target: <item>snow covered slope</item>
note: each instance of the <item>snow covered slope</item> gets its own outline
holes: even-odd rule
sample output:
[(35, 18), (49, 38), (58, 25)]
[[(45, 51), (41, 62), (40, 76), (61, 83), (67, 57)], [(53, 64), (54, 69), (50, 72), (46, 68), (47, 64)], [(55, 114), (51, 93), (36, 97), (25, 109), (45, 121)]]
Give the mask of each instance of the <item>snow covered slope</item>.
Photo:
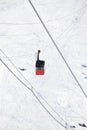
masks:
[[(66, 130), (64, 129), (73, 130), (82, 130), (87, 129), (87, 98), (84, 94), (67, 67), (64, 61), (58, 52), (52, 41), (46, 32), (34, 11), (30, 4), (28, 0), (0, 0), (0, 56), (1, 60), (0, 65), (0, 130)], [(87, 31), (87, 0), (54, 0), (56, 1), (48, 0), (31, 0), (37, 10), (39, 14), (53, 38), (63, 55), (76, 77), (84, 91), (87, 95)], [(35, 64), (38, 48), (41, 52), (40, 58), (46, 61), (45, 70), (45, 76), (35, 76)]]

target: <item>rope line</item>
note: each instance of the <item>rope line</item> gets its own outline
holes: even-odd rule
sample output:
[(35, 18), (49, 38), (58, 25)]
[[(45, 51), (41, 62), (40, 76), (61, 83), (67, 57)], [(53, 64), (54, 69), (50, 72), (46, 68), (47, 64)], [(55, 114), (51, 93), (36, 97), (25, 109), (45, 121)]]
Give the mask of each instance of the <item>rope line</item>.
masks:
[(28, 0), (28, 1), (32, 7), (37, 16), (44, 28), (50, 38), (52, 42), (56, 48), (58, 52), (62, 58), (66, 65), (68, 69), (72, 75), (74, 79), (77, 83), (82, 92), (87, 99), (87, 95), (82, 87), (74, 73), (70, 67), (68, 63), (60, 50), (55, 41), (51, 35), (45, 24), (37, 11), (34, 5), (31, 1), (32, 0)]
[[(40, 100), (37, 95), (33, 91), (32, 89), (34, 89), (38, 93), (33, 87), (33, 86), (29, 83), (31, 85), (32, 89), (27, 86), (22, 80), (20, 80), (20, 78), (3, 61), (2, 59), (0, 59), (1, 61), (5, 66), (24, 86), (27, 87), (27, 89), (29, 89), (33, 94), (37, 100), (39, 101), (39, 102), (42, 106), (47, 111), (47, 113), (49, 113), (51, 117), (54, 118), (54, 120), (55, 120), (66, 129), (66, 126), (65, 126), (58, 121), (49, 111)], [(51, 35), (46, 26), (43, 26), (46, 27), (45, 30), (47, 29), (47, 31), (46, 31), (50, 37), (53, 43), (55, 43), (54, 45), (55, 45), (56, 48), (62, 57), (62, 56), (63, 60), (65, 59), (64, 56), (62, 54), (59, 48), (58, 48), (58, 46), (57, 46), (56, 42), (54, 40)], [(41, 98), (51, 107), (46, 100), (40, 95)], [(67, 63), (67, 67), (69, 67), (71, 69), (69, 66), (67, 62), (65, 62), (66, 60), (64, 62)], [(16, 67), (17, 71), (19, 70)], [(29, 82), (26, 78), (27, 82)], [(22, 76), (21, 72), (19, 71)], [(78, 85), (80, 85), (80, 83), (78, 82), (79, 84)], [(56, 114), (57, 112), (55, 111)], [(73, 74), (75, 74), (72, 72)], [(85, 91), (83, 90), (83, 92)], [(23, 76), (25, 78), (25, 77)], [(78, 79), (76, 78), (76, 79)], [(86, 96), (87, 97), (87, 95)], [(52, 108), (52, 109), (54, 109)], [(42, 20), (42, 19), (41, 20)], [(42, 22), (43, 22), (43, 21)], [(45, 25), (45, 24), (44, 24)], [(1, 51), (1, 50), (0, 50)], [(10, 60), (11, 61), (11, 60)], [(72, 71), (72, 70), (71, 70)], [(75, 77), (74, 77), (75, 78)], [(78, 81), (78, 80), (77, 80)], [(82, 87), (82, 86), (81, 86)], [(85, 94), (85, 93), (84, 93)]]
[(33, 90), (26, 85), (14, 72), (10, 69), (2, 59), (0, 59), (0, 60), (5, 67), (10, 71), (12, 75), (14, 75), (15, 78), (24, 86), (30, 91), (31, 91), (34, 96), (45, 110), (54, 120), (64, 128), (67, 129), (66, 126), (65, 126), (54, 117), (52, 113), (51, 115), (51, 113), (40, 100)]
[(29, 81), (29, 80), (26, 79), (24, 75), (18, 70), (20, 69), (17, 69), (17, 68), (14, 64), (4, 52), (0, 49), (0, 51), (4, 54), (5, 58), (9, 59), (8, 60), (12, 65), (18, 72), (25, 80), (26, 81), (28, 81), (27, 82), (31, 87), (38, 95), (39, 96), (46, 102), (44, 103), (48, 103), (47, 104), (58, 116), (66, 123), (63, 118), (61, 118), (61, 117), (52, 107), (40, 94), (39, 92), (38, 94), (38, 92), (32, 85)]
[[(15, 65), (10, 59), (2, 50), (1, 48), (0, 50), (2, 53), (2, 55), (3, 53), (6, 59), (7, 57), (7, 59), (17, 71), (25, 80), (26, 81), (28, 82), (27, 83), (31, 86), (32, 92), (34, 90), (43, 101), (48, 105), (55, 114), (57, 114), (58, 118), (59, 116), (61, 120), (64, 121), (67, 126), (69, 126), (69, 124), (58, 114), (56, 110), (54, 110), (54, 108), (44, 99), (41, 95), (32, 85), (29, 80), (26, 79), (24, 75), (18, 70), (20, 69), (17, 69), (17, 67)], [(1, 59), (2, 59), (2, 58), (1, 57)]]
[[(50, 38), (51, 38), (52, 41), (54, 41), (55, 44), (54, 44), (56, 48), (60, 54), (60, 55), (62, 55), (62, 58), (64, 58), (63, 60), (65, 59), (61, 52), (59, 49), (53, 38), (52, 37), (49, 31), (48, 31), (48, 28), (47, 30), (50, 35), (49, 36), (51, 36)], [(32, 91), (33, 95), (37, 98), (37, 100), (39, 100), (39, 103), (41, 104), (41, 102), (35, 93), (33, 92), (34, 91), (29, 88), (24, 82), (21, 82), (25, 86), (26, 85), (26, 87), (28, 87), (29, 90)], [(21, 79), (16, 77), (19, 81), (22, 81), (20, 80)], [(43, 106), (43, 104), (42, 105), (43, 107), (45, 107), (44, 109), (46, 109), (46, 107), (45, 106)], [(12, 73), (11, 71), (10, 71), (11, 69), (8, 67), (10, 70), (9, 71)], [(0, 58), (1, 62), (3, 61)], [(4, 65), (7, 65), (3, 62)], [(48, 110), (46, 110), (49, 113), (49, 111)], [(55, 117), (51, 114), (51, 116)], [(69, 65), (67, 64), (69, 68)], [(15, 73), (14, 76), (16, 76)], [(64, 62), (67, 63), (67, 62)], [(32, 86), (31, 84), (29, 83)], [(37, 92), (36, 90), (35, 91)], [(65, 61), (67, 61), (65, 60)], [(46, 100), (45, 101), (46, 102)], [(48, 104), (48, 105), (50, 105)], [(43, 22), (43, 21), (42, 21)], [(45, 25), (45, 24), (44, 25)], [(71, 69), (71, 68), (70, 69)], [(71, 70), (72, 71), (72, 70)], [(20, 72), (20, 71), (19, 72)], [(74, 73), (73, 73), (74, 74)], [(75, 78), (75, 77), (74, 78)], [(76, 78), (77, 79), (77, 78)], [(77, 80), (78, 81), (78, 80)], [(79, 85), (79, 84), (78, 84)], [(82, 86), (81, 86), (82, 87)], [(40, 95), (41, 96), (41, 95)], [(86, 95), (87, 96), (87, 95)], [(42, 97), (43, 98), (43, 97)], [(66, 128), (66, 127), (65, 128)]]

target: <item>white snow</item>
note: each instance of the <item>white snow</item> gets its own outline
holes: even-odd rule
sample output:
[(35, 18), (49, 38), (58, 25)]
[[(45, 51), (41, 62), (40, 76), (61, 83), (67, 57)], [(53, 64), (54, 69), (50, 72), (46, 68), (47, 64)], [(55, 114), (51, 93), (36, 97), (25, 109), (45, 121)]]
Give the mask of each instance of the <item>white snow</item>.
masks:
[[(83, 122), (87, 127), (87, 97), (85, 97), (80, 88), (74, 79), (60, 55), (53, 44), (35, 13), (30, 4), (28, 0), (0, 0), (0, 57), (3, 61), (23, 83), (27, 85), (33, 91), (40, 100), (45, 107), (59, 122), (66, 126), (68, 130), (83, 130), (87, 128), (78, 125)], [(54, 0), (56, 1), (49, 0), (31, 0), (45, 24), (56, 43), (78, 80), (87, 95), (87, 0)], [(8, 69), (0, 62), (0, 130), (65, 130), (65, 128), (63, 127), (53, 119), (41, 105), (30, 90), (28, 89), (16, 79)], [(45, 60), (45, 76), (35, 76), (35, 63), (38, 49), (42, 50), (41, 51), (40, 59)], [(6, 58), (2, 51), (8, 56), (11, 62)], [(21, 72), (20, 68), (24, 68), (26, 70)], [(11, 63), (12, 61), (15, 66), (15, 68)], [(73, 126), (76, 128), (69, 128)]]

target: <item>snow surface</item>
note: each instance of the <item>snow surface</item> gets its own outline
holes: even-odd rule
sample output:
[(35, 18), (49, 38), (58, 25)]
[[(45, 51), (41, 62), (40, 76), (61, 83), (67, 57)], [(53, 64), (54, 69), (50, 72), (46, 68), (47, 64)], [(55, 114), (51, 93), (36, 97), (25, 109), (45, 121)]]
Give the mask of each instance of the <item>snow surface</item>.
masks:
[[(27, 84), (29, 88), (36, 90), (38, 92), (36, 94), (40, 100), (54, 117), (65, 126), (67, 122), (66, 129), (70, 130), (72, 129), (79, 130), (83, 130), (87, 129), (86, 127), (79, 126), (79, 123), (83, 123), (87, 125), (87, 99), (84, 95), (76, 82), (68, 69), (66, 65), (47, 34), (39, 20), (28, 1), (29, 0), (0, 0), (0, 57), (4, 62), (23, 82)], [(43, 0), (32, 0), (32, 1), (48, 29), (64, 56), (69, 65), (83, 88), (87, 95), (87, 1), (85, 0)], [(0, 62), (0, 130), (66, 130), (52, 118), (40, 104), (29, 89), (28, 89), (16, 79), (6, 67)], [(35, 76), (35, 64), (37, 52), (40, 48), (41, 52), (40, 58), (45, 60), (46, 63), (45, 68), (45, 76)], [(14, 64), (18, 70), (17, 71), (14, 67), (1, 51), (1, 50), (5, 53)], [(24, 68), (26, 70), (21, 72), (20, 68)], [(22, 75), (27, 79), (29, 83), (22, 77)], [(33, 88), (31, 88), (30, 83), (32, 84)], [(23, 74), (21, 75), (18, 71), (19, 71)], [(69, 128), (73, 126), (76, 128)]]

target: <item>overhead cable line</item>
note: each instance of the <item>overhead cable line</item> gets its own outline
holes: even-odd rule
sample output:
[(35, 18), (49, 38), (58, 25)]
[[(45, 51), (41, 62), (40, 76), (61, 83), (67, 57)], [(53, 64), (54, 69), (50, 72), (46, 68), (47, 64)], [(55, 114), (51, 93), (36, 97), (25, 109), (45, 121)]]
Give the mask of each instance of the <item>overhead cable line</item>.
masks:
[[(34, 90), (37, 94), (49, 107), (49, 109), (50, 107), (52, 111), (63, 121), (64, 121), (64, 122), (69, 128), (69, 124), (60, 116), (48, 102), (44, 99), (41, 95), (32, 85), (29, 80), (27, 80), (23, 74), (18, 70), (20, 69), (17, 69), (17, 67), (15, 65), (10, 59), (4, 52), (1, 48), (0, 50), (1, 52), (5, 57), (12, 65), (17, 71), (25, 80), (31, 87), (32, 88), (28, 88), (33, 91)], [(2, 59), (2, 58), (1, 57), (1, 59)]]
[(32, 7), (34, 11), (41, 23), (47, 33), (50, 38), (52, 42), (56, 48), (58, 52), (62, 58), (66, 65), (72, 75), (74, 79), (77, 83), (82, 92), (87, 99), (87, 95), (84, 90), (77, 78), (69, 65), (62, 53), (57, 44), (50, 33), (44, 22), (40, 16), (34, 5), (31, 1), (32, 0), (28, 0), (28, 1)]
[(0, 59), (0, 60), (5, 67), (10, 71), (12, 75), (14, 75), (15, 78), (24, 86), (30, 91), (31, 91), (34, 96), (45, 110), (54, 120), (64, 128), (66, 129), (66, 126), (65, 126), (55, 118), (53, 114), (48, 110), (38, 97), (33, 90), (33, 89), (30, 88), (26, 85), (28, 84), (26, 84), (14, 73), (2, 59)]
[(15, 78), (24, 86), (29, 90), (31, 91), (34, 96), (38, 101), (41, 105), (52, 118), (59, 124), (66, 129), (66, 126), (65, 126), (54, 117), (53, 114), (51, 114), (47, 108), (45, 106), (40, 100), (33, 90), (26, 85), (16, 74), (12, 71), (2, 59), (0, 59), (0, 60), (5, 67), (10, 71), (12, 75), (14, 75)]
[[(4, 58), (6, 58), (12, 65), (17, 71), (25, 80), (31, 87), (30, 89), (33, 89), (45, 102), (46, 103), (47, 103), (50, 108), (63, 120), (64, 121), (63, 117), (62, 119), (61, 117), (52, 107), (40, 94), (39, 93), (32, 85), (29, 80), (28, 81), (25, 77), (19, 70), (12, 61), (13, 60), (9, 60), (11, 59), (6, 55), (2, 49), (0, 49), (0, 50), (4, 56)], [(1, 57), (1, 59), (2, 59), (2, 58)], [(66, 123), (66, 122), (65, 121), (65, 123)]]

